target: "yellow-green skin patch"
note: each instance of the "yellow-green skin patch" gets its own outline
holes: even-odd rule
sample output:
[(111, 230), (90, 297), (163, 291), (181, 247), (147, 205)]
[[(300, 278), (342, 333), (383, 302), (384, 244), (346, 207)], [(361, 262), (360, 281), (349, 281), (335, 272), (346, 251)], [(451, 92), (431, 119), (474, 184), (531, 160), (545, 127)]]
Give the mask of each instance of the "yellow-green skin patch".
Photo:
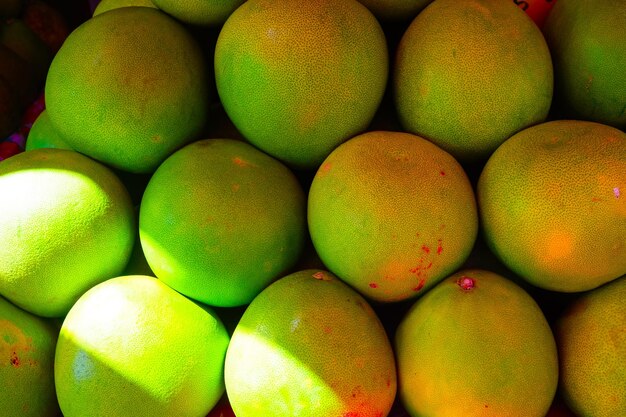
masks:
[(578, 0), (557, 2), (550, 13), (544, 27), (544, 32), (554, 60), (556, 91), (563, 100), (563, 105), (568, 107), (579, 118), (605, 123), (622, 129), (626, 129), (626, 50), (626, 29), (626, 11), (623, 0)]
[(560, 390), (569, 407), (580, 417), (605, 417), (626, 415), (626, 364), (624, 360), (626, 356), (626, 303), (626, 275), (585, 294), (575, 301), (558, 321), (555, 330), (559, 351), (560, 371)]
[(131, 200), (122, 183), (108, 168), (74, 151), (48, 148), (25, 152), (5, 160), (0, 167), (0, 228), (0, 294), (25, 310), (41, 316), (58, 317), (65, 315), (80, 295), (93, 286), (120, 273), (128, 261), (133, 245), (136, 225)]
[(550, 54), (541, 32), (530, 18), (511, 1), (491, 0), (474, 0), (460, 2), (456, 0), (438, 0), (427, 7), (413, 21), (401, 39), (396, 56), (393, 84), (396, 106), (401, 123), (409, 131), (433, 141), (459, 159), (469, 160), (486, 158), (500, 144), (518, 130), (544, 120), (548, 113), (552, 98), (553, 80)]
[(206, 67), (200, 47), (184, 27), (161, 11), (147, 7), (124, 7), (104, 13), (88, 20), (72, 32), (56, 55), (49, 69), (45, 91), (47, 111), (54, 126), (73, 148), (107, 164), (126, 171), (145, 173), (154, 171), (161, 162), (174, 151), (199, 135), (204, 126), (208, 110), (208, 87)]
[(223, 24), (235, 9), (241, 5), (246, 0), (152, 0), (155, 5), (160, 9), (181, 21), (192, 25), (209, 26), (217, 26)]
[(47, 111), (43, 110), (33, 124), (29, 132), (26, 143), (26, 151), (42, 148), (52, 148), (73, 150), (61, 136), (51, 122)]
[(157, 8), (151, 0), (101, 0), (98, 4), (93, 13), (94, 17), (107, 11), (112, 10), (123, 7), (146, 7)]
[(372, 309), (362, 297), (330, 273), (322, 270), (305, 270), (287, 276), (270, 285), (249, 306), (235, 329), (227, 353), (225, 367), (226, 389), (235, 414), (239, 417), (308, 417), (331, 416), (354, 417), (382, 417), (388, 414), (396, 394), (396, 374), (394, 358), (390, 343), (380, 322)]
[(224, 25), (217, 42), (215, 54), (215, 71), (218, 93), (228, 115), (247, 140), (271, 155), (295, 167), (309, 169), (316, 168), (335, 147), (348, 138), (366, 129), (382, 98), (388, 74), (388, 58), (384, 33), (373, 15), (357, 1), (303, 0), (272, 1), (268, 0), (249, 0), (235, 11)]
[(539, 307), (529, 295), (514, 283), (496, 274), (481, 270), (465, 270), (457, 273), (444, 280), (417, 301), (402, 320), (396, 332), (394, 350), (397, 354), (400, 399), (411, 416), (516, 417), (543, 417), (548, 411), (557, 387), (558, 367), (556, 344), (549, 326)]
[(484, 236), (492, 251), (513, 271), (535, 286), (555, 291), (572, 292), (589, 290), (620, 276), (626, 272), (626, 135), (617, 129), (593, 122), (579, 121), (552, 121), (523, 130), (509, 139), (494, 152), (482, 171), (478, 184), (477, 193)]
[(108, 417), (137, 416), (189, 417), (206, 415), (224, 393), (223, 367), (229, 336), (222, 322), (212, 310), (194, 303), (155, 278), (143, 276), (125, 276), (108, 280), (86, 292), (72, 308), (62, 325), (55, 356), (55, 381), (59, 403), (65, 417)]
[(264, 287), (287, 271), (298, 259), (304, 245), (306, 229), (306, 198), (295, 176), (281, 163), (244, 142), (226, 139), (210, 139), (193, 143), (175, 153), (162, 164), (152, 177), (144, 193), (140, 209), (140, 238), (147, 261), (157, 277), (187, 296), (214, 306), (235, 306), (249, 303)]
[(469, 255), (477, 235), (478, 217), (473, 190), (463, 169), (453, 157), (425, 139), (406, 133), (378, 131), (365, 133), (349, 140), (334, 150), (322, 164), (314, 178), (308, 194), (308, 221), (311, 238), (319, 257), (332, 272), (370, 299), (386, 302), (399, 301), (420, 295), (458, 268)]
[(0, 379), (2, 386), (0, 393), (0, 415), (8, 417), (56, 417), (60, 413), (56, 398), (54, 382), (53, 361), (58, 332), (52, 324), (22, 310), (0, 297)]

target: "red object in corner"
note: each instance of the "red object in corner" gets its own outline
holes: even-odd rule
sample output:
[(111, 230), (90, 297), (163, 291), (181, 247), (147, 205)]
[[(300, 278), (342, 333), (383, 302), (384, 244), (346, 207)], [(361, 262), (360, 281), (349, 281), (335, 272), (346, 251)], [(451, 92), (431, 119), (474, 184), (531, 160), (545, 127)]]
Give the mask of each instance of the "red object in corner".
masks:
[(540, 28), (542, 28), (551, 8), (555, 4), (557, 0), (514, 0), (512, 1), (525, 11), (537, 25)]

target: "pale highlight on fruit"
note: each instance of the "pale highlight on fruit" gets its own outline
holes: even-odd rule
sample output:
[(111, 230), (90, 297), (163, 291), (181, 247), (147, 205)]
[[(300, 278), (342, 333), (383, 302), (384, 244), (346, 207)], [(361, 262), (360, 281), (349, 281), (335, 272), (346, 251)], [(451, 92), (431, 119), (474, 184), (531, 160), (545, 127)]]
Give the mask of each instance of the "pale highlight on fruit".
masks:
[(318, 270), (305, 270), (281, 278), (267, 288), (251, 303), (234, 331), (227, 353), (225, 368), (226, 389), (234, 412), (239, 417), (309, 417), (330, 416), (379, 417), (388, 415), (396, 393), (396, 374), (394, 358), (390, 343), (378, 318), (363, 298), (329, 272)]
[(176, 152), (161, 165), (152, 177), (143, 195), (140, 210), (140, 239), (148, 263), (158, 278), (187, 296), (211, 305), (222, 306), (235, 306), (247, 304), (269, 283), (283, 274), (297, 262), (303, 247), (306, 230), (306, 217), (305, 195), (295, 176), (281, 163), (244, 142), (227, 139), (209, 139), (193, 143)]
[(427, 140), (408, 133), (377, 131), (356, 136), (335, 149), (322, 164), (314, 178), (308, 195), (308, 224), (314, 246), (324, 264), (335, 274), (370, 299), (388, 302), (403, 300), (420, 295), (458, 268), (469, 255), (477, 235), (478, 217), (473, 190), (463, 169), (453, 157)]
[(564, 120), (548, 122), (525, 130), (511, 137), (491, 156), (480, 176), (477, 192), (484, 236), (491, 249), (508, 267), (532, 284), (550, 290), (572, 292), (589, 290), (618, 277), (626, 273), (626, 201), (619, 191), (626, 189), (626, 134), (614, 128), (592, 122)]
[(72, 148), (119, 169), (139, 173), (151, 173), (168, 156), (181, 146), (197, 138), (204, 127), (208, 112), (208, 89), (207, 70), (201, 48), (185, 27), (157, 9), (146, 7), (122, 7), (99, 15), (85, 22), (72, 32), (56, 55), (50, 67), (45, 88), (46, 106), (51, 122)]
[(561, 372), (560, 379), (560, 389), (567, 404), (579, 417), (614, 417), (626, 415), (626, 365), (624, 361), (626, 357), (626, 306), (626, 275), (603, 286), (586, 293), (572, 303), (556, 324), (556, 332)]
[(403, 36), (397, 50), (393, 84), (397, 111), (401, 122), (406, 130), (429, 139), (459, 159), (468, 160), (486, 159), (509, 136), (524, 128), (545, 120), (552, 101), (553, 79), (550, 53), (540, 31), (530, 18), (510, 0), (473, 0), (460, 2), (456, 0), (437, 0), (425, 8), (413, 21)]
[(379, 105), (385, 88), (388, 72), (387, 48), (384, 33), (374, 16), (362, 5), (355, 0), (287, 0), (278, 2), (269, 0), (249, 0), (234, 12), (224, 25), (217, 41), (215, 56), (215, 71), (218, 94), (228, 115), (246, 139), (262, 150), (294, 167), (308, 169), (317, 168), (324, 158), (338, 145), (350, 137), (366, 129)]
[(93, 286), (120, 273), (128, 261), (133, 245), (136, 224), (130, 197), (120, 180), (106, 167), (74, 151), (50, 148), (33, 150), (13, 156), (0, 164), (0, 195), (8, 197), (0, 200), (0, 294), (24, 309), (41, 316), (58, 317), (65, 315), (80, 295)]
[(89, 290), (72, 308), (62, 325), (55, 356), (55, 380), (59, 403), (65, 417), (111, 417), (134, 416), (192, 417), (205, 416), (218, 401), (224, 391), (223, 367), (229, 336), (221, 321), (211, 309), (195, 304), (155, 278), (143, 276), (125, 276), (111, 279)]
[(557, 388), (558, 366), (556, 345), (548, 323), (538, 305), (523, 289), (505, 278), (489, 271), (479, 270), (462, 270), (445, 279), (415, 302), (401, 322), (395, 334), (395, 350), (398, 362), (399, 396), (410, 416), (488, 417), (542, 417), (546, 415)]
[(4, 416), (35, 417), (58, 417), (59, 411), (55, 391), (53, 369), (54, 355), (58, 332), (51, 323), (45, 321), (41, 318), (30, 314), (22, 310), (0, 297), (0, 381), (2, 381), (2, 390), (0, 390), (0, 415)]

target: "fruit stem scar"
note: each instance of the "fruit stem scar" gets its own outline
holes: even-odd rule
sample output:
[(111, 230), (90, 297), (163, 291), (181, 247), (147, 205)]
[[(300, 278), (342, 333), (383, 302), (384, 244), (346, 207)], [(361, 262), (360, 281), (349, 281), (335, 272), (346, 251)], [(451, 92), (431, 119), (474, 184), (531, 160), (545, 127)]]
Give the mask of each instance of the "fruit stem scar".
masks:
[(475, 279), (464, 275), (460, 277), (457, 281), (457, 283), (464, 291), (468, 291), (472, 290), (475, 286)]
[(376, 283), (372, 282), (373, 283), (369, 283), (369, 287), (372, 288), (377, 288), (378, 286)]
[(318, 280), (327, 281), (331, 280), (331, 277), (327, 274), (321, 271), (320, 271), (313, 274), (312, 277)]

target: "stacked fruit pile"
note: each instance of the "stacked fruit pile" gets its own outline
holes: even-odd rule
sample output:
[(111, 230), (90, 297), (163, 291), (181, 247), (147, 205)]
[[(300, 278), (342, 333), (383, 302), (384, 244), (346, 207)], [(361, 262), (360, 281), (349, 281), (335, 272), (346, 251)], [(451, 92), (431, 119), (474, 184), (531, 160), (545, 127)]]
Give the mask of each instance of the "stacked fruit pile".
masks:
[(626, 112), (626, 31), (626, 6), (622, 0), (568, 0), (550, 1), (442, 0), (411, 2), (372, 0), (232, 0), (226, 1), (102, 0), (91, 17), (71, 32), (46, 67), (45, 107), (27, 135), (26, 150), (0, 164), (0, 416), (236, 416), (240, 417), (597, 416), (624, 417), (626, 408)]

